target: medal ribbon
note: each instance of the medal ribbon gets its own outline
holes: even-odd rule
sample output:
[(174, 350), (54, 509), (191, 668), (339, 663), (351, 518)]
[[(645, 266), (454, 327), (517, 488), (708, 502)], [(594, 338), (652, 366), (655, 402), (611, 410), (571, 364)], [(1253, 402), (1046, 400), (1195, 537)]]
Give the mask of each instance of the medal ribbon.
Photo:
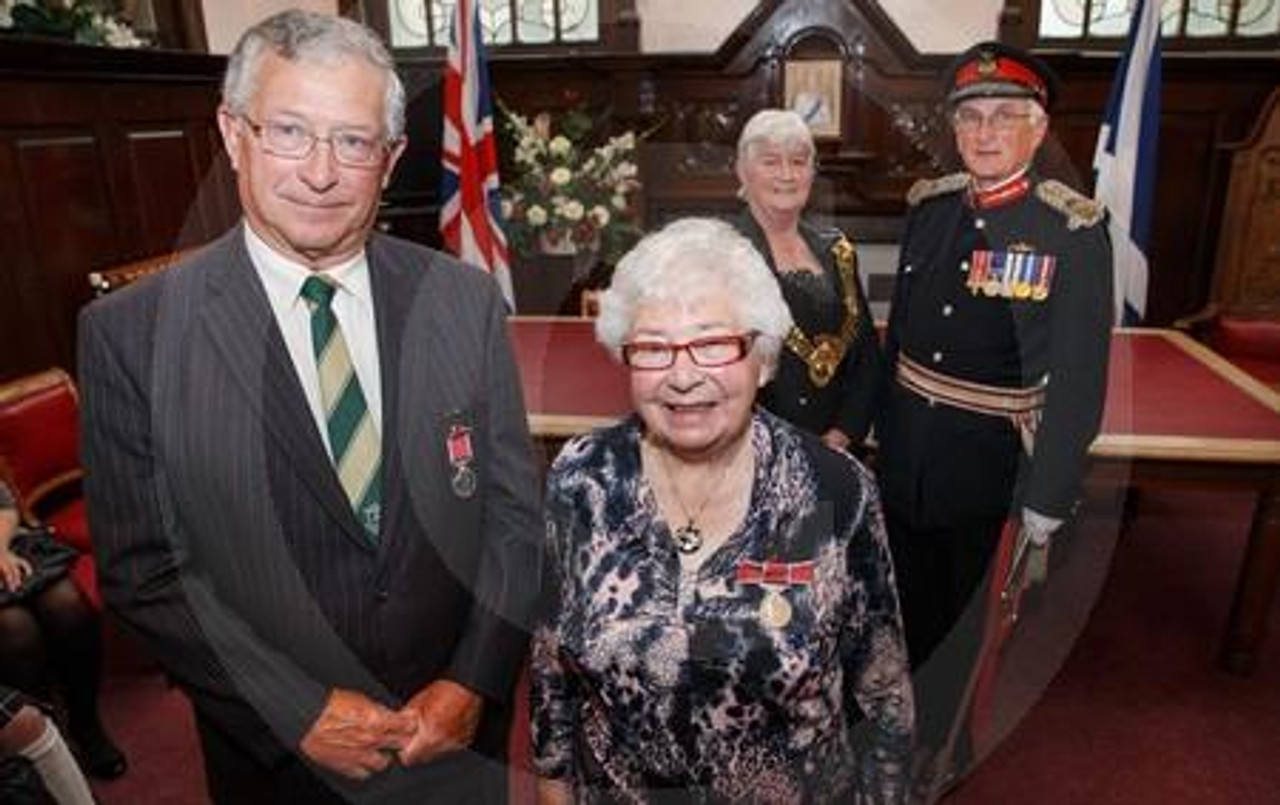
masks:
[(813, 583), (815, 564), (813, 560), (791, 563), (772, 561), (758, 562), (750, 560), (743, 560), (737, 566), (735, 578), (738, 584), (805, 586)]

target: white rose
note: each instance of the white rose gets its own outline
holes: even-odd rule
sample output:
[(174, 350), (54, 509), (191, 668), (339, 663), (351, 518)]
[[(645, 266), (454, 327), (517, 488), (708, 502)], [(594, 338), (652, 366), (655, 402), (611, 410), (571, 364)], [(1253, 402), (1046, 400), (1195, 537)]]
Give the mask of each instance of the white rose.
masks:
[(509, 220), (512, 218), (514, 211), (514, 204), (510, 199), (502, 198), (500, 204), (501, 214), (505, 220)]
[(573, 176), (572, 172), (567, 167), (561, 166), (552, 170), (549, 177), (552, 184), (558, 186), (562, 186), (567, 184), (572, 180)]
[(548, 149), (552, 155), (562, 157), (568, 155), (572, 149), (572, 144), (570, 140), (562, 135), (558, 135), (549, 142)]
[(111, 47), (124, 48), (137, 48), (146, 43), (135, 35), (131, 28), (111, 18), (102, 16), (95, 19), (95, 24), (99, 25), (103, 31), (106, 43)]
[(585, 213), (585, 209), (581, 202), (575, 200), (571, 200), (564, 204), (560, 212), (565, 219), (572, 222), (576, 222), (582, 219)]
[(526, 220), (531, 226), (538, 227), (545, 225), (547, 223), (548, 217), (546, 210), (541, 206), (536, 204), (529, 207), (526, 213)]
[(626, 196), (620, 192), (612, 196), (611, 201), (612, 206), (617, 210), (624, 211), (628, 208), (628, 202)]
[(638, 169), (634, 162), (624, 161), (617, 164), (613, 169), (612, 176), (615, 181), (633, 178), (638, 174)]
[(608, 209), (601, 205), (595, 205), (590, 211), (590, 216), (597, 226), (601, 228), (607, 226), (611, 218), (611, 215)]

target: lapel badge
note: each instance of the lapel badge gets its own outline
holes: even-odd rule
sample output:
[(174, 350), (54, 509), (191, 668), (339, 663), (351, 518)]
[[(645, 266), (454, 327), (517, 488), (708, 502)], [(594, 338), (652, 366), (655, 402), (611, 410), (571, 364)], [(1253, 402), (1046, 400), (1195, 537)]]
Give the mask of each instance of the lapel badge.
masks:
[(450, 428), (446, 441), (447, 452), (452, 471), (451, 486), (456, 496), (465, 499), (472, 497), (477, 489), (476, 473), (472, 466), (474, 455), (471, 440), (471, 427), (455, 423)]

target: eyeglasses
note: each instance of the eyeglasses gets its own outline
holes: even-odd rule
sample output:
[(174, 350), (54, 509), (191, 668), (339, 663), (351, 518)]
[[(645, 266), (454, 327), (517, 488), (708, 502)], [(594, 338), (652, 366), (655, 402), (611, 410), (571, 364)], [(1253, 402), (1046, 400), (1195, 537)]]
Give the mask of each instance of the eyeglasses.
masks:
[(269, 121), (259, 123), (244, 115), (238, 115), (260, 141), (265, 152), (287, 159), (302, 160), (310, 155), (319, 141), (328, 143), (335, 159), (342, 165), (360, 168), (372, 167), (380, 163), (386, 153), (387, 146), (385, 142), (354, 131), (334, 130), (326, 137), (318, 136), (299, 123), (283, 121)]
[(640, 370), (660, 370), (669, 368), (674, 365), (678, 353), (682, 351), (687, 353), (695, 365), (706, 368), (724, 367), (743, 360), (752, 347), (759, 333), (750, 332), (742, 334), (706, 337), (681, 343), (672, 343), (656, 341), (636, 341), (622, 345), (623, 362), (630, 368)]
[(968, 134), (976, 132), (985, 124), (997, 132), (1006, 133), (1012, 131), (1023, 122), (1037, 116), (1032, 112), (1019, 112), (1011, 109), (997, 108), (992, 114), (985, 116), (976, 109), (968, 108), (962, 108), (955, 111), (952, 117), (953, 126), (957, 131)]

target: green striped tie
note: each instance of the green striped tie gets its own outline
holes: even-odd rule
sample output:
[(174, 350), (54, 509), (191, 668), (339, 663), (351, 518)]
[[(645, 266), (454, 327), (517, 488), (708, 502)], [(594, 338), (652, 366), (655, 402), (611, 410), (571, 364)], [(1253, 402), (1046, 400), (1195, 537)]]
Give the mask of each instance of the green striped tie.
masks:
[(343, 488), (361, 524), (372, 542), (378, 539), (381, 511), (381, 475), (379, 439), (345, 341), (331, 306), (337, 288), (331, 281), (313, 275), (304, 282), (300, 293), (310, 306), (312, 339), (333, 459)]

